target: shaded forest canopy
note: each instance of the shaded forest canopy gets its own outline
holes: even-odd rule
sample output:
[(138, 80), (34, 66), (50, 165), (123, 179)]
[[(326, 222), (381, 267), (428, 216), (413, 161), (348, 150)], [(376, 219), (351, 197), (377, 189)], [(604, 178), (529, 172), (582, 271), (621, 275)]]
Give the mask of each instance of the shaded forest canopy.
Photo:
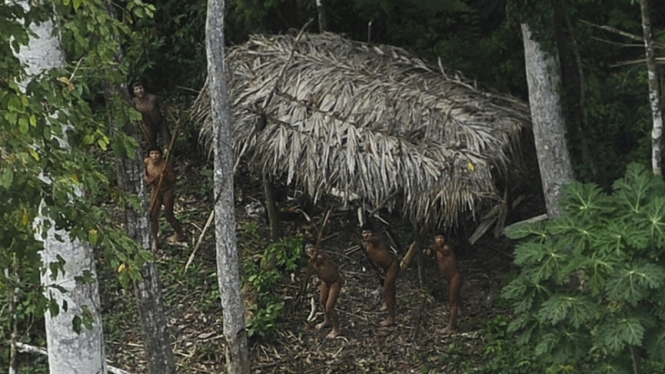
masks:
[[(521, 137), (530, 132), (530, 118), (527, 104), (513, 97), (480, 89), (460, 73), (427, 63), (400, 48), (351, 41), (333, 33), (305, 34), (299, 39), (291, 35), (253, 35), (247, 43), (230, 48), (227, 55), (229, 88), (233, 118), (232, 128), (236, 159), (246, 157), (262, 172), (300, 187), (316, 200), (334, 189), (340, 191), (345, 204), (358, 196), (369, 209), (384, 207), (399, 209), (405, 216), (418, 222), (445, 227), (453, 226), (462, 212), (482, 213), (502, 200), (502, 192), (497, 190), (496, 179), (511, 174), (519, 178), (522, 162)], [(209, 102), (206, 85), (194, 104), (194, 114), (202, 123), (201, 137), (208, 146), (212, 140)]]

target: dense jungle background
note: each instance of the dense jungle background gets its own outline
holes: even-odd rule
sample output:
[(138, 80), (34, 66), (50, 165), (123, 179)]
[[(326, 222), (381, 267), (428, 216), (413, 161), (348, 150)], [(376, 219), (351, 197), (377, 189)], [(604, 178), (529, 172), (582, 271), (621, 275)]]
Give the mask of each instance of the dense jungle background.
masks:
[[(356, 242), (358, 231), (356, 210), (335, 209), (324, 231), (322, 247), (340, 267), (347, 281), (338, 305), (343, 336), (330, 341), (307, 320), (317, 296), (316, 276), (311, 280), (304, 301), (296, 306), (294, 300), (307, 263), (302, 241), (315, 238), (327, 209), (336, 205), (334, 197), (325, 197), (313, 205), (291, 186), (277, 183), (276, 196), (283, 226), (278, 237), (272, 237), (265, 217), (254, 208), (265, 199), (260, 175), (251, 170), (243, 160), (235, 177), (236, 218), (246, 305), (250, 315), (250, 352), (253, 373), (509, 373), (584, 372), (586, 366), (569, 363), (594, 361), (621, 348), (609, 345), (585, 355), (559, 352), (556, 347), (571, 344), (545, 335), (537, 353), (525, 349), (509, 326), (515, 318), (516, 290), (502, 294), (502, 289), (520, 277), (520, 266), (532, 264), (514, 253), (517, 239), (529, 236), (525, 233), (495, 237), (491, 230), (473, 245), (467, 241), (476, 224), (465, 216), (451, 233), (464, 281), (462, 292), (465, 308), (456, 333), (445, 337), (435, 333), (448, 319), (448, 285), (437, 273), (434, 263), (424, 259), (401, 273), (397, 287), (398, 325), (385, 330), (376, 324), (386, 312), (381, 311), (380, 285)], [(562, 0), (533, 5), (523, 0), (326, 0), (328, 30), (357, 41), (398, 46), (428, 61), (459, 72), (490, 92), (500, 92), (528, 101), (520, 20), (527, 11), (537, 20), (539, 14), (556, 13), (554, 26), (544, 33), (553, 33), (560, 56), (563, 80), (562, 95), (567, 123), (567, 140), (577, 181), (589, 186), (589, 196), (620, 196), (621, 181), (640, 184), (656, 196), (662, 181), (649, 179), (636, 164), (650, 166), (652, 117), (650, 108), (639, 2), (624, 0)], [(181, 373), (224, 373), (221, 310), (216, 274), (214, 231), (207, 231), (189, 269), (184, 269), (214, 204), (211, 160), (199, 139), (200, 124), (191, 118), (190, 109), (206, 79), (205, 33), (206, 1), (145, 1), (155, 6), (152, 17), (134, 18), (124, 44), (127, 84), (140, 79), (149, 90), (167, 101), (183, 125), (175, 145), (173, 164), (178, 172), (175, 213), (187, 230), (189, 242), (165, 245), (156, 253), (176, 362)], [(107, 356), (112, 365), (132, 373), (147, 373), (136, 307), (131, 290), (118, 279), (118, 269), (99, 252), (98, 260)], [(245, 43), (251, 34), (294, 34), (309, 20), (318, 18), (315, 0), (227, 0), (225, 38), (228, 46)], [(528, 182), (516, 192), (522, 201), (509, 214), (506, 224), (525, 220), (546, 212), (535, 161)], [(26, 295), (19, 307), (20, 341), (44, 347), (43, 320)], [(403, 257), (412, 238), (412, 225), (397, 212), (384, 211), (378, 228), (396, 238), (398, 256)], [(652, 27), (658, 56), (665, 56), (665, 1), (652, 1)], [(654, 350), (638, 344), (637, 349), (644, 353), (642, 372), (665, 373), (665, 363), (655, 353), (665, 351), (665, 336), (659, 335)], [(46, 357), (20, 353), (20, 373), (47, 373)], [(633, 372), (634, 357), (618, 355), (596, 372), (611, 373)], [(95, 111), (105, 112), (101, 82), (92, 82), (83, 95)], [(94, 197), (120, 223), (123, 214), (116, 199), (116, 191)], [(108, 152), (94, 151), (113, 186), (115, 162)], [(9, 355), (8, 330), (3, 327), (0, 366), (6, 366)], [(660, 276), (644, 288), (660, 292), (665, 282)], [(26, 279), (25, 290), (37, 291), (34, 274)], [(80, 51), (64, 43), (74, 62)], [(659, 262), (663, 253), (656, 251), (644, 258)], [(162, 219), (162, 237), (173, 229)], [(0, 315), (2, 326), (10, 326), (7, 312)], [(658, 58), (662, 84), (665, 57)], [(603, 335), (603, 329), (589, 329), (591, 335)], [(318, 32), (315, 20), (306, 31)], [(600, 304), (612, 304), (612, 298), (601, 298)], [(576, 307), (567, 306), (560, 313), (567, 314)], [(554, 328), (563, 324), (552, 316)], [(580, 308), (590, 315), (600, 311)], [(621, 180), (629, 170), (639, 170)], [(633, 347), (637, 339), (623, 342)], [(558, 278), (550, 283), (567, 283)]]

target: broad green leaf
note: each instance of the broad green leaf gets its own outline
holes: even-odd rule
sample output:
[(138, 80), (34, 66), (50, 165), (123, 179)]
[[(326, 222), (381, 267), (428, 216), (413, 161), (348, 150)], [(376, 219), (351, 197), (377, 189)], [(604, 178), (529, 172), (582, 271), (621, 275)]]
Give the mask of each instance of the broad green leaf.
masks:
[(8, 168), (4, 170), (2, 174), (0, 174), (0, 185), (6, 189), (10, 188), (13, 182), (14, 178), (14, 172), (12, 168)]
[(643, 165), (635, 163), (628, 165), (625, 177), (616, 181), (613, 186), (618, 202), (623, 205), (629, 210), (628, 214), (633, 214), (640, 213), (643, 209), (646, 203), (650, 190), (654, 189), (661, 186), (653, 175), (651, 171), (646, 169)]
[(88, 134), (90, 135), (85, 135), (83, 139), (83, 144), (85, 145), (89, 145), (93, 143), (95, 139), (94, 136), (95, 135)]
[(29, 148), (28, 151), (31, 157), (37, 161), (41, 160), (40, 159), (39, 155), (33, 148)]
[(655, 244), (660, 248), (665, 248), (665, 198), (660, 196), (653, 199), (647, 206), (644, 212), (649, 223), (650, 236)]
[(528, 242), (525, 244), (518, 245), (518, 246), (515, 250), (515, 263), (520, 266), (526, 266), (535, 264), (540, 263), (544, 256), (548, 253), (546, 250), (544, 245), (542, 244), (532, 242)]
[(597, 312), (597, 305), (589, 298), (584, 296), (559, 294), (552, 297), (543, 303), (537, 315), (541, 321), (555, 325), (566, 319), (577, 329)]
[(591, 220), (595, 220), (612, 211), (614, 208), (611, 204), (610, 198), (595, 184), (584, 184), (575, 182), (563, 187), (564, 196), (560, 203), (563, 212), (565, 216), (575, 219), (579, 223)]
[(12, 96), (9, 100), (7, 104), (7, 109), (10, 111), (17, 112), (21, 112), (23, 111), (23, 107), (22, 107), (20, 98), (16, 96)]
[(82, 2), (82, 0), (73, 0), (73, 4), (74, 10), (78, 10), (78, 9), (80, 6)]
[(615, 316), (610, 316), (603, 320), (598, 329), (598, 341), (612, 351), (617, 352), (623, 348), (624, 344), (628, 344), (641, 346), (644, 335), (645, 329), (641, 320), (637, 317)]
[(590, 246), (595, 249), (594, 252), (599, 252), (604, 254), (608, 254), (612, 253), (616, 255), (620, 255), (625, 247), (626, 231), (627, 231), (626, 224), (618, 222), (614, 220), (610, 220), (606, 224), (603, 231), (597, 235), (594, 235), (590, 242)]
[(662, 325), (658, 325), (648, 333), (645, 344), (646, 348), (648, 354), (650, 359), (654, 359), (661, 362), (665, 362), (665, 329)]
[(536, 223), (524, 223), (515, 225), (510, 227), (507, 231), (506, 235), (513, 240), (526, 238), (527, 237), (531, 237), (536, 240), (540, 241), (544, 240), (549, 236), (546, 232), (544, 224), (541, 221)]
[[(23, 117), (22, 116), (19, 120), (19, 129), (21, 133), (26, 134), (28, 133), (29, 129), (28, 121), (25, 121)], [(21, 121), (22, 120), (24, 121)]]
[(665, 275), (665, 270), (661, 266), (643, 261), (633, 264), (627, 265), (608, 281), (606, 287), (609, 297), (616, 300), (625, 300), (635, 306), (637, 303), (648, 295), (650, 289), (658, 288), (662, 286)]

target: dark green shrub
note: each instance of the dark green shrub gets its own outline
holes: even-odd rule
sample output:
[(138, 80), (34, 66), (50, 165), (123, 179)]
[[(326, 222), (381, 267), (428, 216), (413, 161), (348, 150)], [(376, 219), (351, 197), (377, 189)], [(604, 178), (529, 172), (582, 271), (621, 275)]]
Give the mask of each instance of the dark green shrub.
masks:
[(517, 317), (510, 325), (509, 331), (518, 333), (517, 343), (548, 366), (548, 372), (589, 373), (595, 372), (610, 373), (638, 372), (633, 366), (642, 362), (643, 372), (660, 373), (665, 357), (665, 286), (665, 259), (662, 252), (665, 247), (665, 183), (642, 166), (631, 163), (624, 178), (614, 182), (612, 194), (603, 193), (596, 185), (574, 183), (566, 187), (561, 206), (564, 213), (562, 217), (551, 222), (521, 225), (508, 232), (511, 238), (521, 240), (515, 252), (515, 262), (522, 267), (520, 275), (503, 289), (503, 296), (512, 301)]

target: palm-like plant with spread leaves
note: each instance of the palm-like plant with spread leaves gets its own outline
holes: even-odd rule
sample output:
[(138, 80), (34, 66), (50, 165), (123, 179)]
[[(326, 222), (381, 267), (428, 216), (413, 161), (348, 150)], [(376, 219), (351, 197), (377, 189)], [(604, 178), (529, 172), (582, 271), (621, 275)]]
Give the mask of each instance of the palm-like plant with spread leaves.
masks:
[(518, 332), (518, 342), (548, 364), (552, 372), (601, 372), (606, 373), (639, 372), (640, 359), (646, 360), (645, 371), (662, 372), (665, 353), (665, 229), (665, 183), (640, 165), (633, 164), (628, 167), (625, 177), (615, 182), (612, 194), (606, 194), (595, 185), (575, 183), (567, 187), (566, 196), (562, 202), (564, 216), (552, 222), (520, 225), (509, 232), (511, 238), (521, 240), (515, 251), (515, 262), (522, 267), (520, 275), (503, 290), (503, 296), (512, 301), (517, 315), (509, 329)]

